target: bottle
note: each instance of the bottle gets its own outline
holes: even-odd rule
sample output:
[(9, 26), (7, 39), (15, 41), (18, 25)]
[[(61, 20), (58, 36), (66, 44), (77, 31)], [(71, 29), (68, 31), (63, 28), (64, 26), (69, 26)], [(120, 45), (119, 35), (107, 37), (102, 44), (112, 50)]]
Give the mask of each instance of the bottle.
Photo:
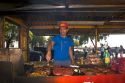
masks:
[(80, 65), (83, 65), (84, 64), (83, 57), (81, 57), (80, 60)]
[(104, 53), (104, 61), (106, 66), (108, 67), (110, 63), (110, 55), (107, 49), (106, 49)]

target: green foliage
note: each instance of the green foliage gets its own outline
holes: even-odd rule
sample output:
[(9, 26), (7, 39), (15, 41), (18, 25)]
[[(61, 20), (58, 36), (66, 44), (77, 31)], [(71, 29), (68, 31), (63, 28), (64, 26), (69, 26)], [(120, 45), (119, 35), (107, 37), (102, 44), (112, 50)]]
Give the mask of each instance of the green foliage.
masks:
[(29, 33), (30, 40), (34, 39), (33, 38), (33, 34), (30, 30)]
[(50, 42), (53, 36), (50, 36), (47, 41)]
[(38, 43), (40, 44), (38, 45), (44, 45), (45, 41), (46, 41), (44, 37), (42, 36), (37, 36), (33, 35), (33, 37), (31, 41), (32, 44), (35, 45)]
[(4, 29), (3, 30), (4, 34), (4, 38), (6, 42), (7, 43), (6, 48), (9, 48), (10, 44), (15, 40), (18, 40), (18, 34), (19, 34), (18, 30), (19, 30), (17, 25), (14, 24), (10, 22), (6, 21), (4, 23)]
[[(92, 41), (95, 40), (95, 35), (90, 35), (86, 34), (84, 35), (80, 35), (79, 38), (79, 45), (85, 44), (88, 43), (89, 39)], [(102, 39), (106, 40), (106, 39), (109, 34), (99, 34), (97, 38), (97, 41), (104, 40)], [(74, 36), (74, 38), (75, 38), (75, 37)]]
[(44, 36), (38, 36), (34, 35), (30, 30), (29, 32), (30, 42), (32, 45), (33, 46), (37, 46), (38, 42), (40, 46), (43, 46), (45, 44), (46, 40)]
[(89, 39), (89, 36), (87, 35), (82, 35), (81, 34), (80, 39), (79, 41), (80, 45), (88, 43)]

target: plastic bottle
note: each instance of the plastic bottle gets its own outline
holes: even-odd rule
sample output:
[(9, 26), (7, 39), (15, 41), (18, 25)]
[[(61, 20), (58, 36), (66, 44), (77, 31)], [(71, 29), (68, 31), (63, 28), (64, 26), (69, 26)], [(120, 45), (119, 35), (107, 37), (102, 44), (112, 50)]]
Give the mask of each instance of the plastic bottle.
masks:
[(106, 66), (109, 66), (110, 62), (110, 55), (108, 51), (109, 50), (105, 50), (104, 55), (104, 61)]

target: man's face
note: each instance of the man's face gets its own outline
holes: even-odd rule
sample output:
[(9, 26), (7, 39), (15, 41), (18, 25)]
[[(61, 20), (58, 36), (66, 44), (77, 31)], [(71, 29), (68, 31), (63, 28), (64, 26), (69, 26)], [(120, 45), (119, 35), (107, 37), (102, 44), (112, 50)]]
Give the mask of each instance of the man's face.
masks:
[(60, 27), (60, 32), (61, 36), (65, 37), (66, 36), (69, 29), (64, 27)]

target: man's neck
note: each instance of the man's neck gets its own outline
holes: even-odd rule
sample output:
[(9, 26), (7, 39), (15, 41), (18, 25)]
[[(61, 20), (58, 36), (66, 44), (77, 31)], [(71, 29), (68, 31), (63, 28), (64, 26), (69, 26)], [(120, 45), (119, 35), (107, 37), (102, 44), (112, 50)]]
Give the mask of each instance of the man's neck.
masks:
[(60, 36), (64, 38), (67, 36)]
[(65, 38), (66, 37), (68, 36), (66, 35), (61, 35), (61, 37)]

